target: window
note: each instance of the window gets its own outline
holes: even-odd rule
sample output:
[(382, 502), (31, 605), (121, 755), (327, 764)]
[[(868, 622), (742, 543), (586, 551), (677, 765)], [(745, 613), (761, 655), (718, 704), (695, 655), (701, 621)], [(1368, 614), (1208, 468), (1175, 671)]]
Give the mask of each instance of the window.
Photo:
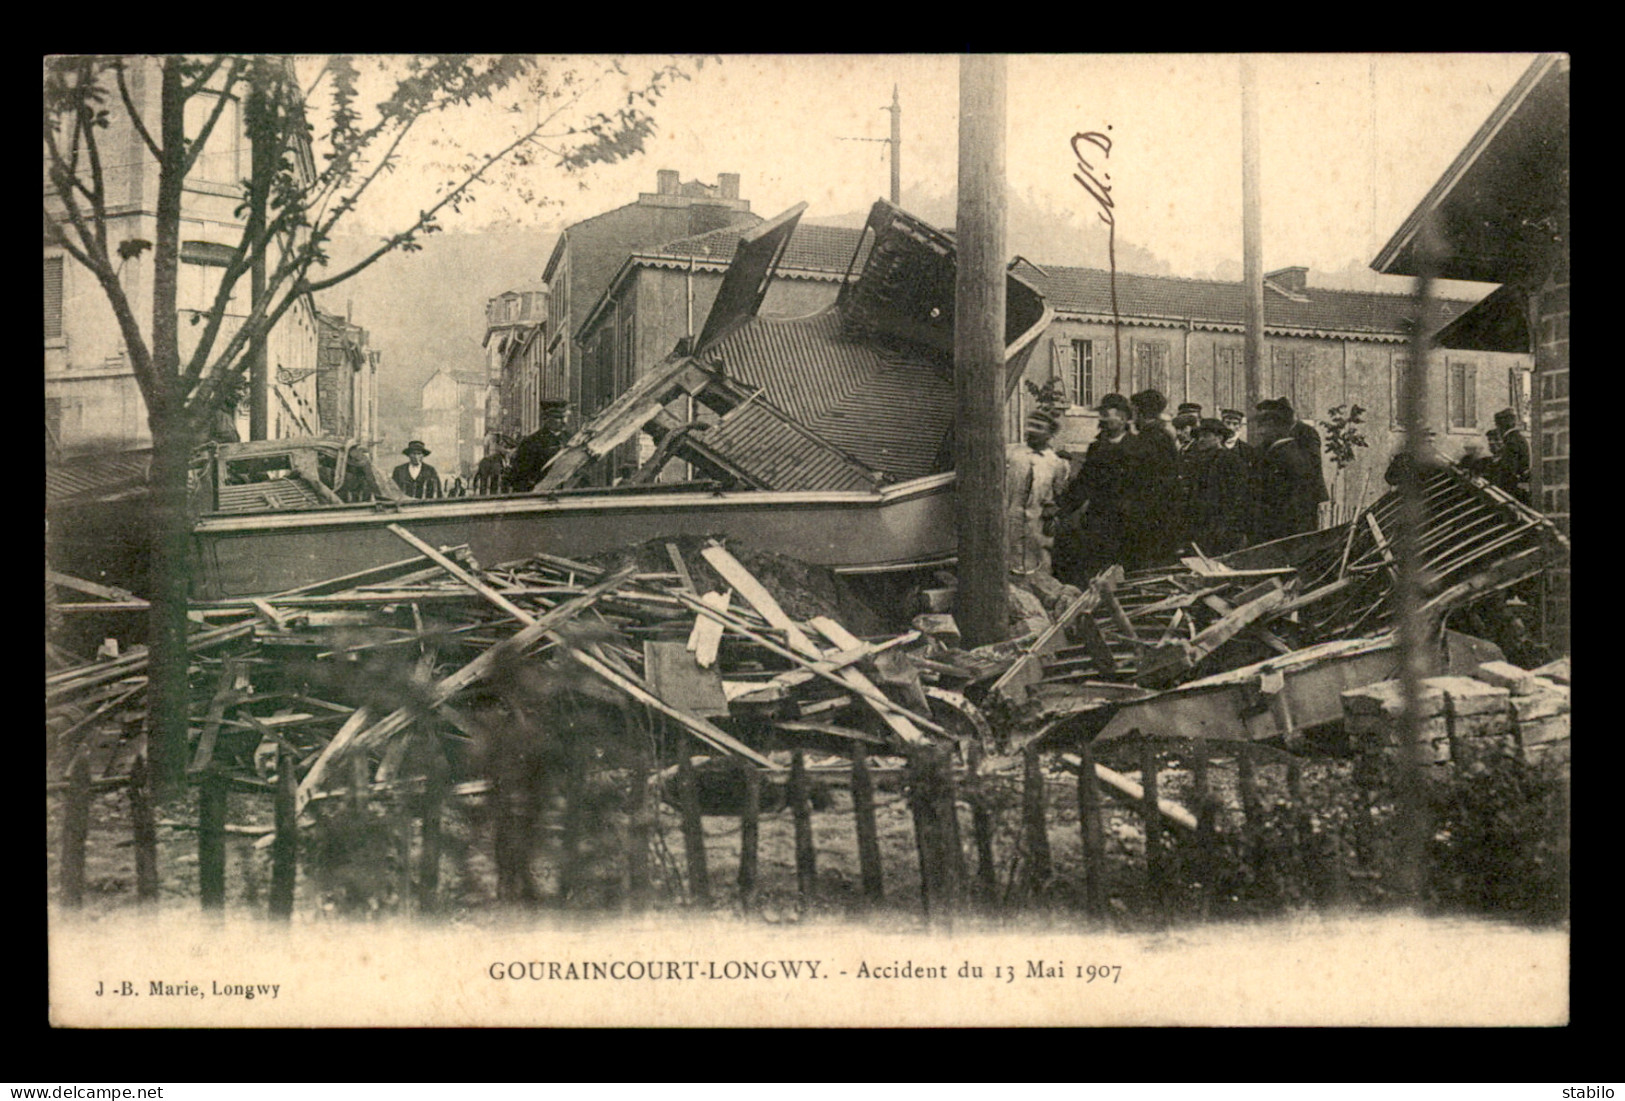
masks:
[(1477, 426), (1476, 364), (1468, 362), (1450, 362), (1448, 366), (1447, 407), (1447, 426), (1452, 429), (1471, 429)]
[(1147, 389), (1155, 389), (1166, 397), (1169, 393), (1168, 374), (1169, 346), (1166, 341), (1135, 341), (1134, 346), (1134, 365), (1132, 390), (1136, 392)]
[(1075, 405), (1094, 406), (1096, 399), (1093, 347), (1091, 340), (1072, 340), (1066, 382), (1068, 396)]
[(1214, 352), (1214, 412), (1225, 409), (1243, 410), (1245, 401), (1245, 353), (1242, 347), (1224, 347), (1216, 344)]
[(44, 258), (44, 340), (59, 340), (63, 335), (63, 258), (59, 256)]
[[(189, 180), (229, 185), (235, 185), (248, 175), (246, 144), (242, 139), (242, 126), (239, 114), (239, 103), (234, 99), (228, 101), (210, 133), (203, 152), (199, 155), (189, 175)], [(216, 93), (202, 92), (186, 101), (184, 120), (185, 130), (188, 140), (195, 140), (214, 110), (217, 102)]]
[(1410, 356), (1402, 354), (1396, 354), (1391, 357), (1389, 394), (1390, 402), (1390, 422), (1393, 427), (1400, 427), (1402, 420), (1401, 399), (1403, 391), (1405, 373), (1409, 370)]

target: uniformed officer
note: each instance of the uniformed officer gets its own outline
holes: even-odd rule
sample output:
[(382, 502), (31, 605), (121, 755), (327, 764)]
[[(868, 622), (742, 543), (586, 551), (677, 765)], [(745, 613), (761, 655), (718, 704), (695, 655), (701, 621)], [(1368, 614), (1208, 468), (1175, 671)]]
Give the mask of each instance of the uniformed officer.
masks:
[(1124, 562), (1124, 485), (1127, 473), (1132, 407), (1123, 395), (1115, 393), (1104, 396), (1096, 410), (1100, 420), (1097, 434), (1086, 450), (1082, 466), (1065, 490), (1059, 502), (1060, 523), (1055, 550), (1055, 570), (1058, 580), (1077, 586), (1087, 585), (1102, 569)]
[(1225, 438), (1231, 434), (1218, 419), (1206, 418), (1199, 423), (1194, 444), (1187, 458), (1187, 484), (1189, 491), (1186, 508), (1190, 538), (1205, 554), (1214, 555), (1228, 553), (1243, 547), (1251, 510), (1250, 474), (1239, 452), (1223, 447)]
[(1254, 538), (1258, 541), (1269, 541), (1312, 530), (1318, 526), (1318, 503), (1316, 489), (1319, 476), (1314, 464), (1294, 436), (1294, 417), (1276, 402), (1261, 403), (1255, 421), (1260, 447), (1257, 486), (1258, 496), (1254, 522)]
[(1518, 425), (1515, 412), (1507, 407), (1494, 415), (1495, 424), (1500, 433), (1501, 450), (1494, 479), (1494, 483), (1526, 504), (1530, 501), (1531, 455), (1528, 440)]
[(1182, 535), (1179, 513), (1178, 478), (1178, 446), (1174, 430), (1162, 417), (1167, 399), (1156, 389), (1146, 389), (1129, 398), (1135, 414), (1136, 433), (1130, 442), (1125, 483), (1124, 510), (1125, 534), (1124, 569), (1137, 569), (1164, 563), (1174, 558)]

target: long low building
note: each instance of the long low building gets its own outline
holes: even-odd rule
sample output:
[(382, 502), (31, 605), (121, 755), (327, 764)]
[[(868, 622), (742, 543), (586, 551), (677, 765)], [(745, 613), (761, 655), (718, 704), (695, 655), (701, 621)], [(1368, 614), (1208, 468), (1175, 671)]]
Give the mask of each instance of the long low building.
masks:
[[(1105, 270), (1047, 266), (1042, 270), (1024, 269), (1057, 317), (1027, 367), (1026, 380), (1038, 388), (1058, 378), (1069, 404), (1058, 441), (1079, 449), (1094, 437), (1094, 406), (1106, 393), (1156, 388), (1168, 396), (1170, 413), (1183, 402), (1199, 403), (1210, 417), (1225, 408), (1242, 409), (1245, 401), (1245, 288), (1243, 283), (1117, 273), (1114, 318), (1112, 276)], [(1288, 398), (1303, 419), (1321, 420), (1336, 406), (1360, 405), (1365, 411), (1361, 431), (1369, 444), (1340, 476), (1332, 477), (1335, 508), (1353, 507), (1364, 485), (1366, 503), (1386, 490), (1381, 474), (1403, 438), (1398, 420), (1397, 379), (1411, 353), (1413, 300), (1409, 295), (1335, 290), (1309, 286), (1305, 267), (1273, 270), (1265, 276), (1265, 355), (1262, 396)], [(1437, 351), (1430, 374), (1429, 421), (1438, 430), (1438, 449), (1454, 459), (1474, 440), (1481, 445), (1497, 411), (1510, 406), (1527, 418), (1532, 357), (1520, 353)], [(1470, 310), (1472, 300), (1441, 299), (1433, 302), (1427, 329), (1436, 331)], [(1009, 404), (1009, 432), (1013, 440), (1037, 400), (1025, 385)]]

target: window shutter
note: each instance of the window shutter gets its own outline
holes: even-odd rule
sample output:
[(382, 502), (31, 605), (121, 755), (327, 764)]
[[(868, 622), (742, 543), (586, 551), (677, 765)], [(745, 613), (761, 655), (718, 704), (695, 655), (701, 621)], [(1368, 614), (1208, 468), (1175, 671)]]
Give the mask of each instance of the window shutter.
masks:
[(1469, 364), (1465, 366), (1464, 405), (1465, 418), (1464, 423), (1466, 427), (1477, 427), (1478, 422), (1477, 417), (1476, 379), (1477, 369), (1476, 364)]
[(63, 257), (50, 257), (44, 259), (44, 340), (59, 339), (62, 335), (63, 293)]
[(1313, 349), (1302, 349), (1295, 355), (1294, 368), (1295, 390), (1293, 398), (1293, 405), (1300, 419), (1314, 423), (1318, 418), (1317, 391), (1315, 373), (1315, 354)]

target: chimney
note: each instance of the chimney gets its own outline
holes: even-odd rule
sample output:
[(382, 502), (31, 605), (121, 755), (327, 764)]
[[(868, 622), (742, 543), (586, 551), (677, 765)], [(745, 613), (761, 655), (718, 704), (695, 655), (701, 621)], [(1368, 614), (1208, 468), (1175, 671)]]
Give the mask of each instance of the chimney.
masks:
[(1275, 284), (1284, 290), (1297, 294), (1302, 294), (1306, 292), (1307, 267), (1290, 267), (1265, 273), (1265, 279)]
[(664, 195), (677, 195), (679, 188), (679, 174), (677, 170), (662, 169), (657, 171), (657, 194)]
[(720, 173), (718, 178), (722, 199), (739, 199), (740, 173)]

